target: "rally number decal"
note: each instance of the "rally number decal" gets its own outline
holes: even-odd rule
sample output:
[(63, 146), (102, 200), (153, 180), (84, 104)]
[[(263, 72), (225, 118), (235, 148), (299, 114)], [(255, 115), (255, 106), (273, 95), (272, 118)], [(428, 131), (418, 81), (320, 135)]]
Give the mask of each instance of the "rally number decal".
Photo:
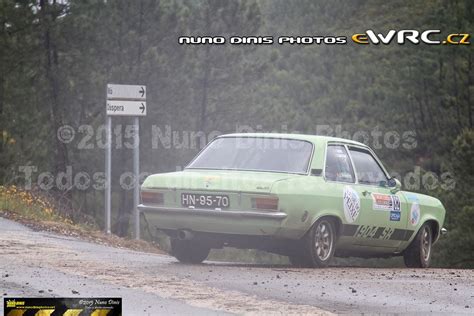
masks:
[(356, 231), (354, 235), (354, 237), (359, 238), (368, 238), (385, 240), (389, 240), (392, 236), (395, 230), (394, 228), (386, 227), (380, 227), (368, 225), (360, 225)]

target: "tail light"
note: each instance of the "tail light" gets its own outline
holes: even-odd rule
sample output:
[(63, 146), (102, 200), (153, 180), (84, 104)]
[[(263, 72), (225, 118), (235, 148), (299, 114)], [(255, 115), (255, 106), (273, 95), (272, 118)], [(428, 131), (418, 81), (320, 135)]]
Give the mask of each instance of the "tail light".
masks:
[(276, 197), (259, 197), (255, 198), (252, 198), (252, 208), (254, 209), (269, 210), (278, 210), (278, 198)]
[(163, 193), (158, 192), (146, 191), (141, 191), (141, 200), (143, 204), (164, 204), (164, 197)]

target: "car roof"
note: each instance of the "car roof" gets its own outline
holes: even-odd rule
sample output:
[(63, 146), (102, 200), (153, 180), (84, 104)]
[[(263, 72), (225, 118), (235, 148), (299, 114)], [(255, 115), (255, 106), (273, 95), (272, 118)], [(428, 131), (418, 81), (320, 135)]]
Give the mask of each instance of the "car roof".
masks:
[(277, 138), (288, 139), (303, 140), (315, 143), (338, 142), (356, 145), (365, 147), (369, 147), (362, 143), (355, 141), (347, 139), (335, 137), (319, 135), (296, 134), (282, 133), (234, 133), (230, 134), (219, 135), (219, 138), (226, 137), (247, 137), (270, 138)]

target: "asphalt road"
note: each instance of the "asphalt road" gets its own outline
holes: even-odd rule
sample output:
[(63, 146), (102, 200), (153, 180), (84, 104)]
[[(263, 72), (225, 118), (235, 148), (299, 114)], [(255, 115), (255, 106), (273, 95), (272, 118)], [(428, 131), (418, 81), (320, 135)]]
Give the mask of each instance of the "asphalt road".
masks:
[[(287, 266), (262, 266), (233, 263), (206, 262), (200, 265), (181, 265), (172, 257), (109, 247), (44, 232), (35, 232), (19, 224), (0, 218), (0, 289), (2, 296), (123, 297), (124, 315), (150, 315), (277, 314), (288, 315), (345, 313), (349, 314), (372, 313), (387, 313), (420, 314), (432, 312), (442, 314), (474, 314), (474, 274), (473, 270), (419, 269), (330, 268), (326, 269), (297, 269)], [(3, 304), (0, 305), (0, 314), (3, 314)]]

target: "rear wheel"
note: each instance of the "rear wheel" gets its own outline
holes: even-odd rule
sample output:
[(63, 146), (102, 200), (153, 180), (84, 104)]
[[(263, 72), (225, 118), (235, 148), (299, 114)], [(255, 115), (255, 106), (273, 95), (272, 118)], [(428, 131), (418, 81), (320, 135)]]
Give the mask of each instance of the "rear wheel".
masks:
[(337, 237), (334, 223), (330, 219), (322, 218), (316, 222), (308, 233), (305, 238), (305, 246), (304, 263), (311, 267), (326, 267), (333, 257), (335, 249), (335, 245)]
[(187, 240), (171, 239), (171, 254), (181, 262), (186, 263), (200, 263), (206, 259), (210, 252), (210, 248), (194, 240)]
[(418, 268), (425, 268), (429, 267), (431, 259), (432, 239), (433, 234), (431, 226), (426, 222), (420, 229), (417, 234), (415, 238), (405, 251), (404, 254), (404, 262), (407, 267)]

